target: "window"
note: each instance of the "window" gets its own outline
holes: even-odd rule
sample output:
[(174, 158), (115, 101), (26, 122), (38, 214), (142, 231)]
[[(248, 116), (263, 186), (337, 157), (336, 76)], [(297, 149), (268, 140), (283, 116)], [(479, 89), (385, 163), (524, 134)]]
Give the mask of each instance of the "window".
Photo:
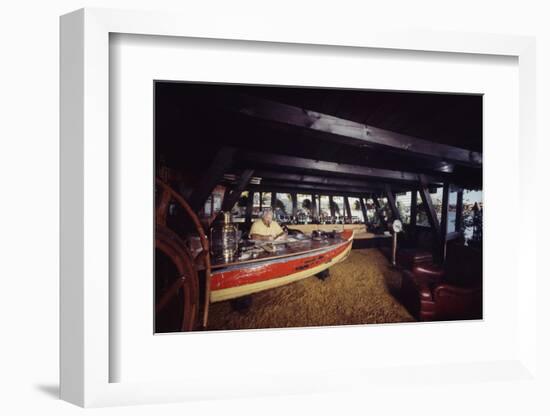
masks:
[(333, 207), (335, 216), (338, 220), (338, 221), (342, 220), (345, 215), (344, 202), (344, 198), (341, 196), (334, 196), (333, 199)]
[(456, 226), (457, 202), (458, 192), (454, 191), (449, 191), (449, 200), (447, 220), (447, 233), (456, 232)]
[(365, 203), (367, 211), (367, 219), (368, 223), (376, 227), (380, 226), (381, 224), (380, 220), (376, 212), (376, 208), (373, 199), (369, 198), (367, 198), (366, 200), (365, 198)]
[(216, 187), (206, 201), (203, 208), (202, 213), (198, 214), (204, 218), (209, 218), (214, 216), (221, 211), (222, 202), (225, 192), (225, 188)]
[(297, 194), (298, 210), (303, 210), (307, 212), (311, 212), (312, 208), (312, 197), (311, 195), (303, 194)]
[(412, 194), (409, 190), (409, 192), (398, 194), (396, 196), (396, 205), (403, 223), (410, 224), (411, 216), (411, 200)]
[(290, 217), (292, 214), (292, 199), (291, 194), (287, 193), (275, 193), (276, 200), (274, 206), (275, 211), (274, 214), (276, 221), (280, 223), (285, 223), (290, 221)]
[(426, 210), (425, 209), (424, 203), (422, 202), (422, 198), (419, 197), (417, 200), (417, 217), (416, 224), (419, 226), (424, 226), (428, 227), (430, 226)]
[(271, 192), (262, 192), (261, 201), (261, 205), (262, 209), (264, 208), (271, 207), (271, 202), (272, 196)]
[(254, 192), (253, 195), (253, 207), (260, 208), (260, 194), (258, 192)]
[(443, 188), (441, 187), (437, 187), (435, 193), (430, 193), (431, 199), (439, 221), (441, 224), (442, 206), (443, 192)]
[(319, 198), (319, 218), (321, 223), (323, 223), (327, 221), (331, 216), (331, 214), (329, 202), (329, 197), (325, 195), (321, 195)]
[(392, 218), (391, 210), (389, 206), (389, 204), (386, 197), (377, 198), (381, 208), (381, 210), (385, 218), (386, 222), (390, 222)]
[(218, 194), (214, 194), (213, 197), (213, 209), (214, 213), (217, 213), (221, 211), (222, 197), (222, 196)]
[(312, 221), (312, 196), (308, 194), (297, 194), (297, 217), (298, 223), (307, 223)]
[(483, 196), (481, 191), (463, 190), (463, 210), (462, 231), (466, 245), (474, 245), (481, 244), (482, 238), (483, 214)]
[(204, 216), (206, 217), (210, 217), (212, 213), (212, 195), (210, 195), (205, 203), (204, 208)]
[(276, 196), (275, 208), (278, 209), (282, 210), (285, 214), (291, 214), (292, 212), (292, 201), (291, 194), (287, 193), (277, 193)]
[(258, 192), (254, 192), (253, 195), (252, 217), (253, 218), (258, 218), (260, 215), (261, 208), (260, 193)]
[(248, 190), (241, 193), (238, 201), (236, 202), (231, 211), (233, 220), (235, 222), (244, 222), (246, 217), (246, 208), (249, 194)]
[(351, 222), (354, 223), (358, 223), (365, 222), (365, 221), (361, 207), (361, 203), (359, 198), (351, 197), (349, 197), (348, 200), (350, 205), (351, 215)]
[[(441, 221), (442, 206), (443, 187), (439, 187), (429, 194), (434, 208), (437, 216), (438, 220)], [(420, 195), (417, 199), (417, 225), (429, 227), (430, 226), (427, 214), (427, 211)]]

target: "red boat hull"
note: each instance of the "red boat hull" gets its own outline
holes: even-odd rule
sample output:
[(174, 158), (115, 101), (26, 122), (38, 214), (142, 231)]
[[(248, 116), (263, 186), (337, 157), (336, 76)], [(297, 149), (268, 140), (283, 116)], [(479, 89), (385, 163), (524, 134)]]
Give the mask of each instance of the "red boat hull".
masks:
[(234, 298), (280, 286), (294, 282), (318, 273), (345, 259), (350, 252), (353, 240), (353, 230), (345, 230), (342, 234), (341, 241), (324, 248), (318, 248), (271, 259), (266, 259), (259, 262), (236, 264), (213, 272), (211, 282), (211, 301), (215, 302)]

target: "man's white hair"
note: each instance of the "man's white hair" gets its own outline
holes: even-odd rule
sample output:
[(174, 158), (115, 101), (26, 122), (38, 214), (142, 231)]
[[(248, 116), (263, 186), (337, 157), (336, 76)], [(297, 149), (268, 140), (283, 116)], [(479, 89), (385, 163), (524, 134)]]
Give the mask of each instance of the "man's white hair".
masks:
[(261, 218), (265, 218), (268, 214), (271, 214), (273, 217), (273, 210), (270, 208), (265, 208), (262, 210), (261, 217)]

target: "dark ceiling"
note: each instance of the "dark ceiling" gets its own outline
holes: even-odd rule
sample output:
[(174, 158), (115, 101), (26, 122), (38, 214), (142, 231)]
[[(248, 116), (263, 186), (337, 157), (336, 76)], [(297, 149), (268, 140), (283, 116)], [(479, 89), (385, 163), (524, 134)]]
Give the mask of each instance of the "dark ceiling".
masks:
[[(481, 153), (482, 149), (482, 96), (478, 95), (352, 90), (339, 89), (180, 83), (157, 81), (155, 85), (155, 120), (156, 160), (191, 176), (199, 176), (210, 164), (216, 152), (223, 146), (235, 147), (237, 152), (252, 151), (261, 153), (283, 155), (376, 168), (437, 175), (451, 182), (473, 187), (481, 187), (482, 168), (452, 163), (442, 158), (426, 157), (399, 149), (374, 146), (357, 146), (338, 140), (338, 136), (286, 123), (251, 116), (227, 106), (236, 97), (244, 95), (313, 111), (429, 141)], [(249, 166), (250, 162), (239, 162), (234, 166), (236, 170), (249, 167), (264, 168), (261, 157), (257, 157), (257, 166)], [(296, 172), (295, 168), (278, 166), (278, 171)]]

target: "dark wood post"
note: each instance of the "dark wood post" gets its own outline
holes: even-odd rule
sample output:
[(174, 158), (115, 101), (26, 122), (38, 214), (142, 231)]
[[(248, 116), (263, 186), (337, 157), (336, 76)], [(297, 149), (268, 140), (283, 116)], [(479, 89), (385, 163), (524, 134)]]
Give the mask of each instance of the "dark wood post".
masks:
[(334, 206), (333, 197), (332, 195), (329, 195), (329, 207), (331, 216), (334, 221), (335, 213)]
[(230, 192), (226, 192), (222, 206), (222, 211), (227, 211), (231, 210), (238, 201), (242, 193), (247, 186), (255, 170), (249, 169), (245, 169), (234, 187)]
[(294, 218), (296, 218), (298, 209), (297, 195), (294, 191), (292, 194), (291, 192), (292, 204), (292, 214)]
[(245, 217), (245, 224), (249, 227), (250, 227), (252, 220), (252, 214), (254, 195), (254, 191), (249, 190), (248, 195), (246, 210)]
[(190, 194), (188, 203), (195, 212), (198, 212), (209, 196), (216, 185), (220, 182), (228, 168), (232, 165), (236, 149), (228, 147), (222, 147), (215, 156), (209, 167), (204, 172), (200, 181)]
[(417, 232), (417, 228), (416, 226), (417, 222), (418, 196), (418, 192), (416, 189), (412, 189), (414, 190), (411, 190), (411, 198), (410, 217), (411, 215), (410, 222), (410, 226), (413, 244), (416, 244)]
[(317, 201), (317, 197), (319, 197), (315, 194), (312, 194), (312, 215), (313, 221), (318, 221), (318, 214)]
[(393, 219), (392, 217), (393, 220), (397, 219), (401, 220), (401, 217), (396, 205), (395, 197), (389, 185), (385, 185), (385, 193), (387, 198), (388, 204), (392, 213)]
[(388, 225), (384, 215), (384, 213), (379, 201), (378, 196), (379, 195), (373, 194), (372, 199), (374, 203), (376, 210), (376, 212), (384, 229), (388, 230)]
[[(349, 200), (347, 196), (344, 196), (344, 198), (345, 210), (347, 211), (347, 215), (349, 219), (349, 220), (351, 224), (351, 216), (352, 218), (350, 203), (349, 205)], [(344, 215), (345, 218), (346, 214), (346, 212)]]
[(461, 188), (457, 193), (456, 215), (455, 230), (455, 231), (460, 233), (461, 232), (463, 217), (463, 191)]
[[(439, 247), (441, 236), (441, 231), (440, 224), (438, 220), (437, 216), (426, 181), (421, 177), (421, 184), (419, 190), (422, 201), (425, 207), (426, 212), (431, 229), (433, 234), (435, 248)], [(439, 250), (436, 250), (435, 256), (438, 261), (442, 260), (439, 255)]]
[(441, 227), (440, 245), (439, 249), (440, 251), (439, 255), (443, 263), (445, 261), (446, 253), (447, 236), (448, 220), (449, 191), (449, 183), (445, 182), (443, 188), (442, 210), (441, 215)]
[(363, 197), (360, 197), (359, 200), (360, 201), (361, 209), (364, 219), (364, 223), (366, 226), (367, 229), (368, 227), (368, 219), (367, 212), (365, 204)]
[(416, 189), (411, 190), (411, 202), (410, 213), (411, 217), (410, 224), (414, 232), (416, 231), (417, 215), (417, 209), (418, 205), (417, 198), (418, 193)]

